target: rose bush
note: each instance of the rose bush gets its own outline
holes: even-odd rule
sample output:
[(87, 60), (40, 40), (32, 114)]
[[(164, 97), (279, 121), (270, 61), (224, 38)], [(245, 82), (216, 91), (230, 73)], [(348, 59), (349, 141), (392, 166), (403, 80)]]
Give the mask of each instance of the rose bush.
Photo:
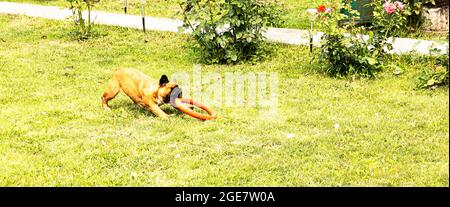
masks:
[[(371, 5), (375, 6), (373, 25), (372, 30), (367, 30), (363, 27), (356, 27), (356, 21), (359, 17), (359, 13), (351, 8), (350, 1), (341, 2), (337, 0), (329, 4), (327, 9), (324, 5), (319, 5), (317, 9), (323, 32), (322, 41), (319, 57), (320, 62), (324, 71), (333, 76), (339, 76), (354, 75), (368, 77), (375, 77), (376, 73), (382, 69), (384, 56), (388, 51), (392, 49), (392, 45), (387, 39), (394, 35), (397, 29), (404, 29), (404, 24), (406, 20), (405, 15), (407, 11), (405, 5), (399, 1), (393, 2), (387, 1), (383, 3), (375, 2)], [(368, 34), (368, 38), (364, 38), (362, 34)], [(347, 15), (340, 11), (349, 11)]]
[[(349, 75), (368, 77), (375, 77), (376, 72), (380, 71), (379, 53), (373, 50), (377, 49), (370, 46), (371, 41), (365, 41), (361, 35), (356, 34), (361, 31), (355, 27), (356, 21), (359, 16), (358, 12), (352, 9), (349, 1), (342, 2), (337, 0), (328, 4), (328, 8), (322, 5), (318, 6), (318, 14), (322, 29), (324, 33), (321, 40), (321, 46), (319, 56), (320, 69), (332, 76), (336, 76), (341, 77)], [(348, 11), (348, 15), (340, 12), (344, 10)], [(344, 24), (341, 22), (347, 22)]]
[(199, 54), (199, 61), (206, 63), (210, 63), (231, 64), (248, 61), (256, 61), (267, 56), (268, 52), (267, 42), (265, 43), (263, 33), (267, 27), (276, 25), (280, 21), (281, 11), (277, 0), (182, 0), (180, 4), (184, 22), (184, 27), (192, 30), (190, 45), (193, 50)]
[(397, 1), (393, 2), (387, 1), (381, 6), (376, 1), (372, 3), (374, 9), (373, 16), (373, 25), (372, 30), (379, 34), (383, 34), (384, 37), (388, 37), (392, 36), (396, 37), (403, 33), (406, 29), (407, 16), (410, 14), (410, 11), (405, 9), (405, 5), (401, 1)]

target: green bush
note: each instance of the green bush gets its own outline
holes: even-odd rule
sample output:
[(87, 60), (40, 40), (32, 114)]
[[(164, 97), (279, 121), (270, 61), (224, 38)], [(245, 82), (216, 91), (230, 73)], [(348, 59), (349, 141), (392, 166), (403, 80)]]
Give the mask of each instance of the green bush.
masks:
[(323, 38), (323, 43), (320, 54), (319, 59), (320, 62), (326, 64), (322, 68), (326, 73), (335, 76), (341, 76), (354, 75), (366, 77), (375, 77), (375, 73), (381, 70), (381, 65), (378, 59), (378, 53), (369, 47), (368, 43), (361, 39), (348, 37), (342, 34), (325, 34)]
[(183, 0), (180, 4), (184, 22), (184, 28), (188, 28), (192, 30), (191, 39), (190, 43), (193, 49), (200, 54), (200, 60), (206, 63), (236, 63), (246, 61), (255, 61), (265, 57), (267, 53), (266, 43), (263, 42), (264, 38), (263, 33), (266, 28), (278, 23), (280, 19), (281, 11), (277, 2), (273, 0)]
[(419, 75), (417, 87), (422, 89), (431, 88), (433, 89), (440, 86), (449, 86), (449, 61), (448, 50), (446, 54), (440, 54), (440, 51), (435, 49), (435, 50), (430, 51), (430, 55), (428, 59), (430, 67), (426, 69)]
[[(403, 31), (406, 26), (406, 16), (408, 13), (407, 5), (403, 5), (399, 0), (394, 2), (388, 1), (385, 2), (375, 1), (370, 5), (374, 8), (373, 24), (370, 32), (363, 27), (356, 27), (356, 23), (359, 17), (359, 13), (351, 9), (350, 0), (336, 0), (327, 6), (319, 4), (318, 11), (318, 17), (321, 22), (323, 34), (319, 58), (319, 63), (321, 63), (321, 69), (333, 76), (345, 76), (349, 75), (367, 77), (374, 77), (378, 71), (381, 71), (384, 64), (385, 55), (392, 49), (392, 44), (387, 40), (391, 37), (395, 37), (398, 31)], [(358, 34), (367, 34), (366, 38)], [(344, 14), (340, 11), (349, 11)], [(346, 24), (339, 24), (344, 21)]]
[[(386, 12), (383, 4), (378, 1), (374, 1), (370, 4), (374, 10), (373, 11), (372, 31), (377, 33), (384, 37), (384, 39), (391, 37), (396, 37), (404, 35), (406, 31), (407, 19), (409, 15), (410, 17), (411, 12), (411, 8), (407, 4), (403, 5), (401, 10), (397, 8), (395, 12), (390, 14)], [(397, 3), (401, 3), (401, 1), (392, 1), (393, 4)], [(387, 3), (391, 3), (391, 2), (387, 1)]]
[[(87, 39), (92, 36), (92, 34), (91, 11), (93, 7), (94, 3), (96, 3), (100, 1), (98, 0), (66, 0), (69, 4), (68, 8), (71, 10), (72, 14), (72, 18), (76, 29), (74, 32), (74, 34), (77, 38), (82, 40)], [(88, 15), (87, 20), (83, 17), (82, 12), (87, 9), (87, 13)]]
[[(360, 14), (356, 11), (351, 9), (350, 1), (344, 1), (336, 0), (327, 6), (323, 5), (319, 5), (318, 10), (318, 18), (321, 23), (323, 33), (319, 57), (320, 69), (332, 76), (337, 76), (341, 77), (349, 75), (368, 77), (375, 77), (375, 73), (381, 69), (380, 55), (379, 48), (370, 45), (376, 41), (372, 32), (368, 41), (361, 36), (356, 34), (363, 31), (355, 26)], [(340, 11), (347, 10), (345, 14)], [(345, 24), (340, 23), (345, 20)]]

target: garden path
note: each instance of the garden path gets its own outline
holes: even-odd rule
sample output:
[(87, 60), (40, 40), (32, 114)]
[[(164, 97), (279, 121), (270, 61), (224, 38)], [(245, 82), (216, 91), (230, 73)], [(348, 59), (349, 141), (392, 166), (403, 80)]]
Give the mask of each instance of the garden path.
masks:
[[(30, 4), (6, 2), (0, 2), (0, 14), (19, 14), (34, 17), (61, 20), (67, 20), (71, 15), (71, 11), (68, 9), (51, 6), (45, 6)], [(142, 16), (123, 14), (111, 13), (99, 11), (92, 11), (91, 15), (93, 23), (108, 25), (126, 27), (131, 28), (142, 29)], [(430, 48), (436, 48), (441, 49), (442, 53), (446, 52), (449, 46), (448, 42), (442, 43), (426, 40), (422, 40), (406, 38), (395, 38), (393, 52), (398, 53), (403, 53), (415, 51), (421, 54), (428, 54)], [(265, 35), (269, 41), (297, 45), (308, 45), (310, 41), (309, 32), (306, 30), (279, 28), (268, 28)], [(145, 19), (145, 26), (146, 30), (154, 30), (161, 31), (178, 32), (181, 25), (182, 27), (182, 21), (173, 19), (150, 17), (146, 16)], [(318, 45), (322, 33), (318, 32), (313, 38), (314, 44)]]

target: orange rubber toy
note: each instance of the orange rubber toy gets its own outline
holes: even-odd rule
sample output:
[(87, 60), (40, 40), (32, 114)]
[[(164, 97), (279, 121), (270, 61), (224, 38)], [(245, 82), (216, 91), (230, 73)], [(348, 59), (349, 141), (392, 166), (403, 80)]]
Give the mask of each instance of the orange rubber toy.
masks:
[[(175, 101), (176, 108), (177, 108), (184, 113), (189, 115), (193, 117), (204, 121), (208, 120), (212, 120), (216, 118), (216, 114), (213, 110), (206, 106), (196, 101), (195, 101), (190, 98), (177, 98)], [(208, 113), (209, 114), (204, 114), (197, 112), (196, 112), (185, 105), (182, 103), (187, 103), (197, 107), (200, 108)]]

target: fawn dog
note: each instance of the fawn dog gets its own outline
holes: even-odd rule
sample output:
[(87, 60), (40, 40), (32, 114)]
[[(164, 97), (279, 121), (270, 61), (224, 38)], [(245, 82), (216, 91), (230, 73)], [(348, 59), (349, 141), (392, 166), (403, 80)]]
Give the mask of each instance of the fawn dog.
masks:
[[(168, 116), (159, 106), (165, 103), (169, 103), (171, 100), (171, 94), (173, 90), (179, 86), (173, 81), (169, 81), (166, 75), (162, 75), (159, 81), (159, 84), (143, 73), (137, 70), (129, 68), (114, 71), (112, 77), (107, 87), (101, 98), (103, 108), (108, 111), (112, 109), (108, 106), (108, 102), (116, 96), (119, 92), (121, 90), (135, 103), (149, 110), (154, 114), (159, 117), (167, 118)], [(181, 93), (177, 94), (178, 98), (181, 98)]]

